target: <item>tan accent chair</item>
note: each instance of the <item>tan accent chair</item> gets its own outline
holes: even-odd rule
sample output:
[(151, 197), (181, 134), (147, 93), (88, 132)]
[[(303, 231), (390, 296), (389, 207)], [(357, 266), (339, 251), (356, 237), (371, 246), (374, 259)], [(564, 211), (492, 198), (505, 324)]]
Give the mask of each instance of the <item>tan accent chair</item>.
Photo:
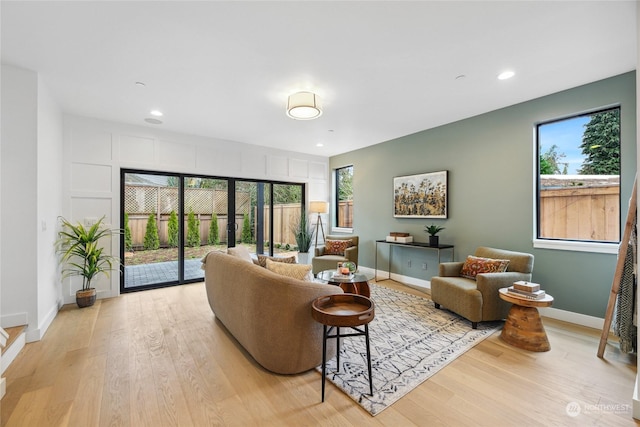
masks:
[(522, 280), (531, 281), (534, 256), (530, 254), (486, 247), (478, 247), (474, 256), (495, 259), (508, 259), (509, 263), (506, 272), (498, 273), (481, 273), (476, 276), (476, 280), (460, 277), (460, 273), (464, 262), (448, 262), (439, 264), (439, 276), (431, 277), (431, 297), (437, 309), (441, 306), (462, 316), (472, 322), (472, 328), (477, 329), (477, 322), (499, 320), (506, 318), (510, 304), (500, 299), (498, 289), (510, 286), (516, 281)]
[(325, 240), (352, 240), (352, 246), (346, 249), (344, 256), (336, 255), (324, 255), (325, 246), (319, 246), (315, 248), (315, 254), (312, 260), (312, 271), (315, 276), (320, 272), (325, 270), (336, 269), (338, 262), (350, 261), (358, 265), (358, 248), (359, 240), (358, 236), (352, 235), (326, 235)]

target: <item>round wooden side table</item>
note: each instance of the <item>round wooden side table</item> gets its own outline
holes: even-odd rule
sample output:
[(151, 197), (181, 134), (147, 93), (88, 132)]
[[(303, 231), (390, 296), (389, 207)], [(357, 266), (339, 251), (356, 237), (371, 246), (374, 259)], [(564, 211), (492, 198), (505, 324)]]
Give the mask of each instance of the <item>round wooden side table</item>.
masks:
[[(337, 360), (337, 370), (340, 370), (340, 337), (365, 336), (370, 392), (373, 396), (372, 372), (368, 324), (374, 319), (375, 310), (373, 301), (365, 296), (353, 294), (336, 294), (317, 298), (312, 304), (312, 317), (318, 322), (323, 324), (323, 347), (322, 370), (322, 399), (324, 403), (326, 372), (326, 355), (327, 339), (336, 338)], [(355, 332), (344, 334), (340, 332), (340, 327), (348, 327)], [(335, 328), (336, 332), (334, 335), (329, 335)], [(357, 327), (364, 326), (364, 330)]]
[(366, 297), (370, 297), (370, 289), (367, 278), (364, 274), (355, 272), (346, 277), (336, 276), (336, 269), (331, 270), (326, 270), (318, 273), (317, 278), (321, 280), (325, 281), (329, 284), (339, 286), (346, 293), (351, 293), (365, 296)]
[(537, 352), (550, 351), (550, 345), (538, 311), (537, 307), (548, 307), (552, 305), (553, 297), (547, 294), (543, 299), (535, 300), (531, 300), (510, 295), (507, 288), (502, 288), (498, 291), (501, 299), (512, 304), (500, 337), (509, 344), (525, 350)]

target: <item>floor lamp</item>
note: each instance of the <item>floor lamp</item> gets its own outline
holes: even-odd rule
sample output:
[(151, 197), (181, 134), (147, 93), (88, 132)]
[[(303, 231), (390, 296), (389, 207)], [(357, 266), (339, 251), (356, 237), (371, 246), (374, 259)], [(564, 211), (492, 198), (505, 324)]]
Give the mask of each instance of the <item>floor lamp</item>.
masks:
[(318, 214), (317, 219), (315, 233), (315, 246), (317, 249), (318, 239), (318, 229), (322, 230), (323, 238), (323, 242), (325, 238), (324, 230), (322, 223), (321, 214), (325, 214), (328, 213), (328, 209), (329, 205), (328, 202), (322, 201), (310, 201), (310, 212), (314, 213), (314, 212)]

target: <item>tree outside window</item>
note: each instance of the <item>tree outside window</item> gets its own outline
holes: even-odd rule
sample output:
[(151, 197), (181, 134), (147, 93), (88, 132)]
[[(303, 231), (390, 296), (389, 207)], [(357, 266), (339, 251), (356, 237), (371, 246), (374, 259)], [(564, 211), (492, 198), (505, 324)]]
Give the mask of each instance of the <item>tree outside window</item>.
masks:
[(337, 227), (346, 228), (353, 228), (353, 166), (348, 166), (336, 169), (336, 223)]
[(543, 239), (608, 242), (618, 242), (620, 238), (620, 108), (618, 107), (539, 124), (537, 128), (538, 160), (538, 218), (537, 237)]

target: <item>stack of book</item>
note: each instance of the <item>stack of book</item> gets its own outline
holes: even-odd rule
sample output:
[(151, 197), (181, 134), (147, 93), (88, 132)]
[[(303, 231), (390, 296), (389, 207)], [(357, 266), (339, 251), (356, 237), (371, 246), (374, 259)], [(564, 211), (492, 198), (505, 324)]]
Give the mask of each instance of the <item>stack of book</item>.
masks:
[(390, 234), (386, 237), (386, 241), (391, 242), (405, 243), (409, 243), (413, 242), (413, 235), (412, 237), (409, 233), (403, 232), (390, 232)]
[(535, 283), (524, 281), (518, 281), (508, 288), (507, 293), (512, 296), (525, 299), (534, 300), (539, 300), (545, 298), (545, 291), (540, 289), (540, 285)]

